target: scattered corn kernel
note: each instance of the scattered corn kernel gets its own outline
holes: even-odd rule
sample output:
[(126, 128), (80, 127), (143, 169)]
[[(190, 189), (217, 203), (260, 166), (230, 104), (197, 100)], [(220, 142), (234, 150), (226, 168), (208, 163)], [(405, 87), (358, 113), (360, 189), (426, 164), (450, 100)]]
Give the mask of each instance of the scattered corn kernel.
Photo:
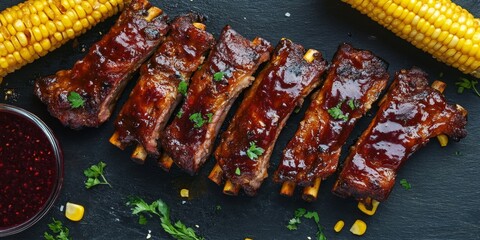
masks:
[(66, 208), (65, 215), (69, 220), (74, 221), (79, 221), (83, 218), (84, 212), (84, 207), (81, 205), (68, 202), (66, 204)]
[(251, 238), (246, 238), (243, 240), (254, 240)]
[(181, 189), (180, 192), (180, 196), (184, 198), (188, 198), (189, 196), (189, 190), (187, 189)]
[(443, 147), (447, 146), (448, 142), (448, 136), (447, 136), (443, 134), (442, 134), (438, 136), (437, 137), (437, 138), (439, 142), (441, 147)]
[(350, 233), (351, 232), (356, 235), (360, 236), (364, 234), (366, 232), (367, 226), (365, 222), (361, 220), (357, 219), (354, 223), (350, 229)]
[(364, 213), (371, 216), (374, 215), (378, 207), (379, 203), (377, 200), (372, 200), (372, 208), (371, 210), (367, 209), (367, 208), (364, 204), (364, 203), (360, 201), (357, 206), (359, 210), (360, 210)]
[(335, 225), (334, 227), (334, 231), (338, 233), (339, 232), (342, 230), (345, 224), (343, 220), (339, 220)]

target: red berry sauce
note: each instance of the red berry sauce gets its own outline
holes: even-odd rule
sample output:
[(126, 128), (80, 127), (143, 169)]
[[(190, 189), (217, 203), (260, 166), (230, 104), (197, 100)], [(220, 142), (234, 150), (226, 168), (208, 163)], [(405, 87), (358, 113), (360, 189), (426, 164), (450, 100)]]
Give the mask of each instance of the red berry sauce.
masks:
[(19, 114), (8, 112), (0, 111), (0, 230), (21, 224), (29, 220), (43, 209), (51, 197), (52, 193), (56, 186), (58, 179), (58, 166), (56, 158), (56, 153), (53, 148), (52, 143), (43, 130), (31, 120)]

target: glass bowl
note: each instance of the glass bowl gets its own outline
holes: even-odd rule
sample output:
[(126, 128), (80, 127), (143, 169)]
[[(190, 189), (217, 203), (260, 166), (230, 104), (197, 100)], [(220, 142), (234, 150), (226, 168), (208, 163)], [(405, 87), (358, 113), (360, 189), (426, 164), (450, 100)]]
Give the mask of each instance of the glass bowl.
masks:
[(21, 108), (10, 105), (0, 103), (0, 237), (11, 235), (22, 231), (30, 227), (40, 220), (50, 209), (59, 195), (63, 181), (64, 167), (63, 156), (60, 145), (49, 127), (35, 115)]

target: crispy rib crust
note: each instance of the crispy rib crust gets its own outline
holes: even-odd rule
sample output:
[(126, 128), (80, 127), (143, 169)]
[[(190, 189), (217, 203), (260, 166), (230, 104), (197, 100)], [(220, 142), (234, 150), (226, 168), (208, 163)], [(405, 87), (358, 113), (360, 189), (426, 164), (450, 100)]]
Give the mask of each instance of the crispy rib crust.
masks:
[[(247, 93), (229, 126), (227, 130), (222, 136), (221, 142), (215, 153), (215, 157), (222, 169), (226, 178), (235, 184), (240, 185), (248, 195), (254, 195), (264, 179), (268, 176), (267, 171), (270, 157), (276, 141), (286, 121), (295, 108), (301, 105), (305, 97), (321, 82), (320, 77), (325, 70), (327, 64), (318, 51), (314, 56), (314, 60), (310, 63), (303, 59), (306, 50), (300, 45), (294, 43), (289, 40), (284, 39), (278, 44), (272, 59), (259, 75), (252, 87)], [(251, 142), (255, 142), (257, 147), (260, 147), (266, 151), (257, 159), (251, 159), (245, 154)], [(236, 168), (240, 168), (240, 175), (236, 174)]]
[[(310, 186), (316, 178), (325, 178), (334, 173), (337, 167), (342, 147), (350, 134), (356, 122), (371, 108), (371, 104), (376, 100), (386, 85), (389, 77), (386, 63), (369, 51), (355, 49), (347, 44), (341, 44), (336, 53), (323, 86), (321, 90), (315, 94), (311, 104), (307, 110), (304, 117), (297, 131), (283, 152), (281, 162), (273, 178), (277, 182), (291, 181), (304, 186)], [(333, 118), (327, 111), (337, 106), (340, 103), (343, 114), (348, 115), (348, 120)], [(353, 110), (349, 105), (349, 101), (354, 104)]]
[[(250, 85), (253, 80), (252, 75), (260, 64), (268, 60), (272, 49), (271, 45), (265, 40), (257, 38), (251, 42), (243, 37), (227, 25), (222, 32), (218, 41), (202, 68), (194, 74), (185, 102), (181, 108), (182, 116), (175, 118), (171, 124), (165, 129), (162, 140), (162, 146), (166, 152), (180, 168), (191, 174), (195, 174), (199, 168), (206, 160), (212, 150), (214, 141), (229, 109), (242, 90)], [(204, 122), (201, 126), (196, 125), (191, 118), (194, 114), (200, 115)], [(224, 76), (218, 80), (214, 80), (214, 73), (223, 72)]]
[(465, 126), (467, 122), (466, 115), (454, 105), (448, 104), (442, 94), (429, 86), (427, 75), (422, 71), (416, 68), (409, 70), (402, 70), (396, 74), (396, 77), (387, 95), (375, 117), (367, 129), (352, 148), (338, 179), (333, 188), (334, 194), (343, 197), (352, 196), (361, 201), (368, 198), (380, 201), (386, 200), (394, 185), (398, 170), (412, 154), (427, 143), (431, 138), (444, 133), (453, 139), (458, 140), (466, 136)]
[[(167, 19), (166, 15), (161, 14), (150, 20), (146, 20), (149, 9), (160, 9), (153, 7), (147, 0), (134, 0), (121, 15), (116, 23), (104, 37), (92, 46), (87, 54), (83, 59), (76, 62), (72, 69), (59, 71), (54, 75), (41, 78), (35, 82), (35, 93), (47, 106), (50, 113), (65, 125), (75, 129), (86, 127), (97, 127), (109, 118), (117, 100), (131, 76), (154, 51), (159, 44), (164, 40), (164, 36), (168, 30)], [(72, 91), (81, 95), (85, 102), (83, 107), (72, 109), (67, 97)]]
[(182, 97), (178, 90), (179, 83), (182, 81), (188, 83), (192, 74), (200, 65), (203, 62), (204, 56), (215, 43), (214, 37), (209, 33), (203, 30), (196, 28), (192, 23), (199, 22), (203, 22), (203, 18), (199, 15), (191, 13), (177, 17), (171, 24), (171, 29), (164, 43), (159, 47), (154, 55), (147, 63), (143, 64), (139, 81), (131, 93), (115, 122), (115, 128), (118, 135), (118, 140), (122, 148), (134, 142), (140, 143), (144, 147), (148, 154), (155, 155), (159, 154), (157, 141), (170, 116)]

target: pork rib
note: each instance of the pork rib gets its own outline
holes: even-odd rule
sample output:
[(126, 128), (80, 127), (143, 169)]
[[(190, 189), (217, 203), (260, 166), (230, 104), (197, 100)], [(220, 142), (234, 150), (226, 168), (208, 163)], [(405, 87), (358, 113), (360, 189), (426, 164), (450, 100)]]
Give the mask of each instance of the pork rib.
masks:
[[(152, 53), (163, 40), (168, 30), (167, 16), (163, 14), (161, 9), (154, 7), (146, 0), (134, 0), (123, 12), (116, 23), (102, 39), (93, 45), (82, 61), (77, 61), (71, 70), (60, 70), (54, 75), (41, 78), (35, 82), (35, 93), (47, 106), (50, 113), (65, 125), (75, 129), (86, 127), (97, 127), (109, 118), (117, 100), (131, 76)], [(78, 93), (85, 102), (81, 107), (73, 109), (67, 97), (73, 92)]]
[[(271, 61), (258, 76), (252, 87), (247, 93), (228, 128), (223, 134), (220, 144), (215, 152), (215, 157), (223, 172), (224, 176), (235, 185), (241, 186), (248, 195), (254, 195), (267, 175), (267, 170), (274, 145), (285, 123), (295, 108), (301, 106), (305, 97), (317, 86), (321, 83), (320, 75), (326, 70), (327, 64), (320, 52), (310, 50), (310, 53), (314, 52), (309, 61), (304, 59), (305, 51), (303, 47), (284, 38), (277, 46)], [(256, 159), (248, 156), (248, 149), (254, 144), (265, 151)]]
[(398, 170), (412, 154), (427, 143), (431, 138), (444, 133), (456, 141), (466, 136), (465, 126), (467, 122), (465, 109), (446, 103), (444, 96), (438, 91), (428, 85), (427, 75), (421, 70), (415, 68), (410, 70), (402, 70), (398, 72), (389, 92), (383, 100), (375, 117), (367, 129), (352, 148), (345, 162), (339, 177), (334, 186), (333, 193), (342, 197), (352, 196), (359, 200), (369, 204), (371, 199), (376, 200), (380, 202), (386, 200), (394, 185)]
[(260, 64), (268, 60), (272, 49), (270, 43), (260, 38), (256, 38), (251, 42), (243, 37), (227, 25), (223, 30), (216, 45), (211, 52), (207, 60), (200, 70), (194, 74), (184, 103), (179, 113), (165, 130), (162, 139), (162, 146), (166, 154), (181, 168), (190, 174), (194, 174), (205, 161), (211, 152), (215, 138), (226, 115), (234, 101), (243, 89), (249, 86), (254, 79), (252, 75)]
[[(312, 186), (317, 178), (323, 179), (333, 174), (336, 170), (342, 147), (345, 143), (355, 124), (371, 107), (385, 87), (389, 77), (386, 63), (369, 51), (356, 49), (347, 44), (341, 44), (334, 57), (325, 81), (321, 90), (317, 92), (302, 121), (294, 136), (289, 142), (283, 153), (280, 164), (274, 175), (274, 181), (279, 182), (289, 181), (302, 186)], [(334, 110), (340, 110), (341, 115), (335, 115)]]
[(158, 49), (152, 58), (141, 67), (140, 78), (121, 111), (115, 122), (115, 133), (110, 141), (122, 149), (134, 142), (139, 143), (145, 150), (148, 155), (159, 155), (157, 141), (171, 114), (183, 96), (179, 91), (180, 83), (186, 87), (192, 74), (202, 63), (206, 54), (215, 43), (214, 36), (197, 26), (205, 20), (199, 15), (191, 13), (177, 17), (170, 25), (170, 31), (165, 41)]

